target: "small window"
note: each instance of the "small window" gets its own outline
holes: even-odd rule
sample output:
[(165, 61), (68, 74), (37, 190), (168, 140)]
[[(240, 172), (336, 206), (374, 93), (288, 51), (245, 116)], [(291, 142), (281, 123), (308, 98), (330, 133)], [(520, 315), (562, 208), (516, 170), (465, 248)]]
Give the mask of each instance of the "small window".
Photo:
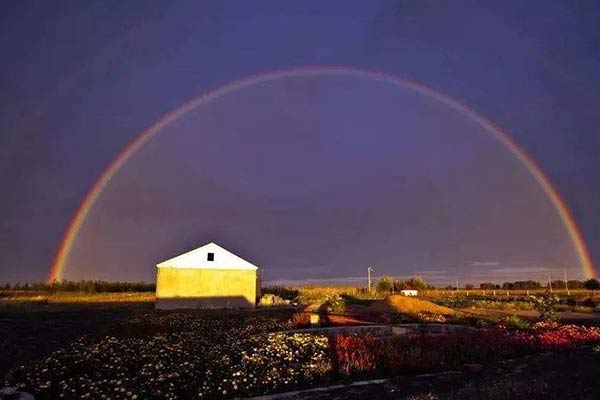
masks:
[(214, 261), (214, 253), (211, 252), (207, 254), (207, 261)]

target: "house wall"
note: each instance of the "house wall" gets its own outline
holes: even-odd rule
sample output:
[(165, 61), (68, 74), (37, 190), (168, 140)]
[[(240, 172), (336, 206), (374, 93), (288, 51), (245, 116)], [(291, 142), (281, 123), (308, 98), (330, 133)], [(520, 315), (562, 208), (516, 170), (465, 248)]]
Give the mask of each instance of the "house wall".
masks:
[(254, 308), (256, 299), (257, 275), (257, 270), (190, 269), (162, 267), (157, 269), (156, 308), (161, 309), (188, 308)]

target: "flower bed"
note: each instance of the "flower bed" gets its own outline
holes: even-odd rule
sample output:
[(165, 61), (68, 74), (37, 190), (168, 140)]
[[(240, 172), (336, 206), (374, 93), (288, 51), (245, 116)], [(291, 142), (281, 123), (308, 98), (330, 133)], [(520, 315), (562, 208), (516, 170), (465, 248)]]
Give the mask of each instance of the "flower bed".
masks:
[(417, 336), (412, 335), (375, 338), (367, 335), (338, 335), (333, 337), (330, 343), (338, 372), (345, 375), (371, 375), (375, 373), (394, 374), (402, 372), (419, 372), (458, 368), (466, 363), (484, 362), (543, 351), (566, 351), (585, 344), (600, 343), (600, 328), (542, 322), (533, 325), (532, 329), (522, 330), (509, 329), (503, 325), (478, 330), (446, 335), (442, 337), (425, 335)]
[(18, 386), (35, 395), (37, 400), (66, 398), (135, 399), (192, 399), (241, 397), (302, 388), (333, 381), (342, 377), (352, 378), (393, 375), (398, 373), (459, 368), (465, 363), (482, 362), (546, 350), (561, 351), (585, 344), (600, 343), (600, 329), (550, 323), (538, 323), (527, 329), (514, 329), (502, 324), (487, 328), (442, 336), (414, 335), (378, 337), (367, 334), (345, 334), (329, 336), (305, 331), (284, 332), (295, 326), (278, 318), (245, 314), (214, 314), (198, 312), (156, 314), (134, 319), (108, 335), (97, 337), (84, 337), (30, 366), (15, 369), (3, 383), (8, 386)]
[(208, 316), (202, 313), (189, 312), (150, 316), (133, 321), (114, 335), (97, 338), (84, 337), (29, 367), (22, 367), (10, 373), (4, 385), (18, 386), (35, 395), (36, 399), (83, 398), (118, 399), (175, 399), (214, 398), (251, 395), (312, 385), (321, 380), (330, 370), (327, 337), (301, 333), (288, 334), (276, 332), (291, 327), (274, 318), (237, 315), (226, 317)]

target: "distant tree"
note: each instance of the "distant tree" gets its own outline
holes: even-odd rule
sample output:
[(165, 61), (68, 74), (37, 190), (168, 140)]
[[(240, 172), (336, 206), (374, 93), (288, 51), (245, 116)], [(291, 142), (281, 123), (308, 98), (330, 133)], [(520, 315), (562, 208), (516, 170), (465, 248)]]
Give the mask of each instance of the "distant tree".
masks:
[(494, 290), (499, 289), (502, 287), (498, 284), (496, 284), (489, 282), (485, 283), (480, 284), (480, 288), (483, 290)]
[(378, 281), (376, 287), (379, 292), (381, 292), (386, 293), (391, 291), (393, 287), (393, 281), (391, 277), (387, 276), (382, 276)]
[(584, 280), (584, 285), (585, 289), (590, 290), (599, 290), (600, 288), (600, 281), (596, 279), (589, 279), (585, 281)]
[(410, 287), (411, 289), (420, 290), (424, 290), (428, 288), (428, 284), (427, 283), (422, 277), (418, 276), (413, 276), (406, 282)]
[(6, 284), (3, 287), (0, 283), (0, 288), (4, 287), (5, 290), (29, 290), (53, 292), (63, 291), (70, 292), (74, 292), (78, 291), (90, 293), (101, 292), (131, 292), (156, 291), (156, 284), (143, 282), (113, 282), (103, 281), (81, 280), (76, 282), (67, 280), (58, 281), (56, 280), (51, 283), (38, 282), (28, 283), (15, 283), (14, 285)]
[(513, 289), (520, 290), (540, 289), (542, 286), (539, 282), (531, 280), (528, 280), (524, 281), (516, 281), (512, 283), (513, 287)]
[(583, 289), (584, 287), (584, 282), (577, 280), (568, 280), (568, 285), (569, 289)]
[(565, 288), (565, 284), (564, 280), (553, 280), (552, 283), (552, 288), (555, 289), (563, 289)]
[(465, 287), (468, 290), (472, 290), (476, 287), (474, 285), (469, 283), (470, 284), (466, 284)]

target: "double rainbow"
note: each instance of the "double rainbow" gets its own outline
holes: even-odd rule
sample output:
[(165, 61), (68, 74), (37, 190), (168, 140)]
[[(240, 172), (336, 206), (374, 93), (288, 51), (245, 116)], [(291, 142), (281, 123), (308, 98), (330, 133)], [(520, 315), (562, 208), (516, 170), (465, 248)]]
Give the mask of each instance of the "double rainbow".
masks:
[(471, 119), (492, 133), (528, 170), (543, 190), (553, 205), (567, 230), (575, 249), (585, 276), (589, 278), (597, 276), (581, 233), (566, 204), (548, 178), (532, 158), (512, 139), (491, 122), (457, 100), (421, 84), (384, 73), (345, 67), (304, 67), (259, 74), (231, 82), (193, 99), (165, 115), (153, 125), (144, 131), (122, 151), (101, 175), (87, 194), (72, 218), (58, 248), (57, 254), (48, 276), (48, 282), (62, 279), (67, 259), (79, 231), (95, 202), (113, 177), (134, 153), (135, 153), (156, 135), (164, 127), (191, 110), (220, 97), (252, 85), (288, 77), (324, 75), (361, 77), (410, 89), (438, 100)]

